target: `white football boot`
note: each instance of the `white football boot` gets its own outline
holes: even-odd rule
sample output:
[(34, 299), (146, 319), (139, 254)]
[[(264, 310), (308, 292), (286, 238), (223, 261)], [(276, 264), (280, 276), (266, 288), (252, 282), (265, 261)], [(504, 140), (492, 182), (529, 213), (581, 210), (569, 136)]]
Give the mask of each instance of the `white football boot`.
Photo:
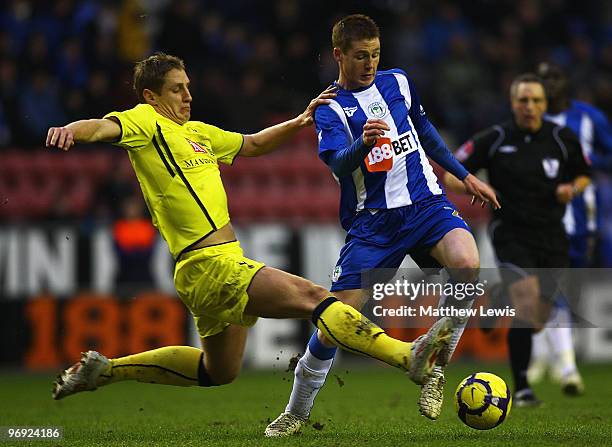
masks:
[(298, 432), (306, 424), (306, 420), (287, 412), (283, 412), (273, 421), (267, 426), (264, 434), (267, 437), (286, 437)]
[(449, 343), (451, 339), (453, 328), (453, 322), (451, 317), (444, 317), (434, 323), (427, 333), (417, 338), (413, 343), (410, 356), (410, 366), (407, 374), (412, 381), (419, 385), (423, 385), (431, 374), (437, 358), (440, 353)]
[(82, 353), (80, 361), (64, 371), (58, 376), (53, 385), (52, 396), (56, 401), (70, 395), (83, 391), (93, 391), (97, 388), (96, 381), (101, 374), (107, 369), (110, 364), (109, 359), (95, 351), (90, 351)]
[(561, 378), (561, 384), (563, 393), (570, 396), (578, 396), (584, 394), (585, 387), (581, 376), (577, 370), (570, 373)]
[(529, 384), (537, 384), (541, 383), (549, 372), (552, 374), (552, 370), (549, 370), (549, 366), (548, 359), (542, 358), (532, 359), (529, 365), (527, 372), (527, 379)]
[(440, 416), (443, 402), (443, 392), (446, 381), (443, 370), (441, 366), (436, 366), (426, 380), (422, 387), (418, 403), (419, 410), (422, 415), (432, 420), (436, 420)]

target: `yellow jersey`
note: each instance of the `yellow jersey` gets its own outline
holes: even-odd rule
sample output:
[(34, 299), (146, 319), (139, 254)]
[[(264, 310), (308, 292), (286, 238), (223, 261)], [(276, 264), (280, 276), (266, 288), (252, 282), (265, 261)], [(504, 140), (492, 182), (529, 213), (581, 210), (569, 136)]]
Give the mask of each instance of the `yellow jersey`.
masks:
[(115, 144), (126, 149), (140, 185), (154, 224), (168, 244), (173, 257), (177, 259), (183, 250), (230, 222), (226, 195), (219, 172), (218, 162), (231, 164), (243, 145), (243, 136), (238, 133), (225, 131), (217, 127), (196, 121), (190, 121), (180, 125), (156, 112), (150, 104), (140, 104), (130, 110), (110, 113), (103, 117), (117, 119), (121, 127), (121, 137)]

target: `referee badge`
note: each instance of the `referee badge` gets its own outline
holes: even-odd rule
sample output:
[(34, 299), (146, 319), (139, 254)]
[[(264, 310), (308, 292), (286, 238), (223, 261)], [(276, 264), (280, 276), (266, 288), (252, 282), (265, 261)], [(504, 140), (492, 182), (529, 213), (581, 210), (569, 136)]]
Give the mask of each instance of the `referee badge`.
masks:
[(544, 158), (542, 161), (543, 168), (545, 173), (547, 177), (552, 179), (557, 177), (559, 171), (560, 163), (558, 159)]

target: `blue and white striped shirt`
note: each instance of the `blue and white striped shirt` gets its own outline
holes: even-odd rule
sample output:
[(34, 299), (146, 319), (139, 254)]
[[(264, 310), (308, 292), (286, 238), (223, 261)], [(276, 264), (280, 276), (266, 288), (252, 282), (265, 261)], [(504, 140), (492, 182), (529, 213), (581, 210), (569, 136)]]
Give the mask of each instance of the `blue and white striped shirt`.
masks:
[(348, 229), (356, 212), (366, 209), (388, 209), (406, 206), (435, 195), (444, 194), (421, 143), (423, 136), (431, 127), (411, 81), (403, 70), (393, 69), (385, 71), (378, 71), (371, 86), (349, 91), (339, 88), (335, 99), (317, 108), (315, 115), (316, 128), (319, 140), (319, 157), (327, 163), (331, 153), (344, 149), (360, 137), (367, 119), (376, 118), (384, 120), (390, 129), (376, 144), (352, 173), (338, 178), (341, 188), (340, 217), (343, 228)]

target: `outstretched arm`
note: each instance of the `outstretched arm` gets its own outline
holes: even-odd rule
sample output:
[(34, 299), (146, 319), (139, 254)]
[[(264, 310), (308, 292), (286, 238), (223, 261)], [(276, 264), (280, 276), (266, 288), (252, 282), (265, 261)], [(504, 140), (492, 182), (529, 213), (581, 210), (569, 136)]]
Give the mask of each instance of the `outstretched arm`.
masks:
[(84, 120), (76, 121), (62, 127), (51, 127), (48, 132), (46, 142), (46, 147), (57, 147), (65, 151), (69, 150), (75, 143), (112, 142), (119, 140), (121, 133), (121, 126), (115, 121), (111, 119), (90, 119)]
[(468, 172), (465, 168), (452, 154), (434, 127), (428, 120), (422, 118), (420, 131), (419, 135), (427, 155), (447, 170), (444, 177), (444, 183), (453, 191), (472, 195), (472, 205), (478, 200), (483, 208), (486, 203), (490, 203), (495, 210), (501, 208), (494, 190), (489, 185)]
[(443, 181), (446, 187), (455, 192), (460, 193), (464, 193), (472, 195), (472, 204), (476, 203), (477, 200), (480, 201), (481, 206), (484, 207), (486, 203), (491, 203), (491, 206), (495, 209), (500, 209), (501, 207), (495, 192), (491, 186), (482, 181), (472, 174), (469, 174), (462, 180), (457, 179), (454, 175), (449, 172), (445, 172)]
[(329, 103), (329, 100), (336, 96), (335, 92), (336, 88), (332, 86), (328, 88), (311, 101), (305, 110), (295, 118), (262, 130), (254, 134), (248, 135), (244, 135), (244, 143), (238, 155), (250, 157), (260, 156), (273, 151), (297, 133), (301, 129), (305, 127), (311, 126), (314, 122), (313, 116), (316, 108), (320, 105)]
[[(461, 162), (467, 171), (476, 173), (482, 169), (488, 168), (489, 162), (488, 154), (491, 147), (497, 140), (502, 131), (500, 126), (494, 126), (479, 133), (467, 141), (455, 152), (454, 156), (458, 162)], [(444, 176), (444, 184), (450, 189), (458, 193), (464, 193), (472, 195), (472, 205), (478, 200), (483, 208), (486, 203), (490, 203), (495, 210), (501, 208), (494, 189), (488, 184), (482, 181), (472, 174), (469, 174), (461, 180), (449, 172), (446, 172)]]

